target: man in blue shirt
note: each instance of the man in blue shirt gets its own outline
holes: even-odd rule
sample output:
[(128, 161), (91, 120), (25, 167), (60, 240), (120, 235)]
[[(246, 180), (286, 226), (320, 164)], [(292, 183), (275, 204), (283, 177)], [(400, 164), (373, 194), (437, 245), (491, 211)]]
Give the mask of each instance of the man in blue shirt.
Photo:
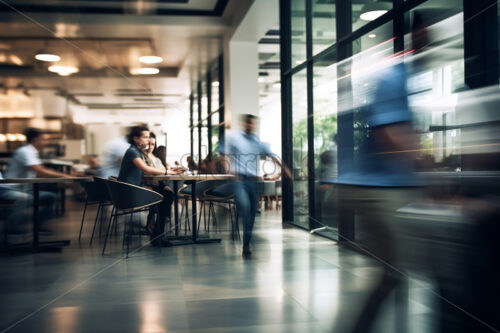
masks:
[(256, 134), (254, 134), (256, 125), (256, 116), (250, 114), (246, 114), (241, 117), (244, 131), (235, 131), (231, 136), (225, 148), (223, 144), (220, 145), (219, 152), (230, 157), (229, 166), (230, 173), (235, 175), (239, 178), (233, 185), (234, 194), (239, 216), (243, 217), (243, 225), (244, 229), (243, 240), (243, 250), (242, 254), (246, 257), (251, 255), (250, 244), (258, 204), (257, 191), (257, 184), (259, 160), (261, 156), (268, 156), (272, 158), (275, 163), (281, 167), (283, 175), (292, 180), (292, 176), (288, 168), (282, 164), (270, 150), (266, 144), (262, 143)]

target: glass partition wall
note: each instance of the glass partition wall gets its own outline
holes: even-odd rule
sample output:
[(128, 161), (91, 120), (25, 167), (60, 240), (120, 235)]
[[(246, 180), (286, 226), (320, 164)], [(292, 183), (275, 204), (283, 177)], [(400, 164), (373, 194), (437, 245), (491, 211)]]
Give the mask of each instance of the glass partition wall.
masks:
[(223, 140), (225, 132), (224, 121), (224, 102), (223, 59), (221, 54), (218, 59), (207, 68), (207, 72), (195, 85), (190, 97), (190, 119), (191, 141), (191, 150), (190, 155), (195, 162), (200, 166), (204, 159), (209, 159), (213, 158), (219, 144)]
[[(293, 169), (294, 181), (283, 184), (283, 221), (309, 230), (324, 227), (316, 232), (328, 237), (340, 240), (355, 240), (355, 213), (345, 209), (338, 188), (328, 181), (347, 171), (356, 161), (357, 154), (367, 134), (367, 129), (359, 114), (366, 107), (374, 82), (372, 73), (377, 66), (397, 58), (405, 63), (408, 74), (409, 101), (421, 146), (417, 167), (421, 170), (448, 170), (459, 171), (464, 167), (460, 152), (461, 134), (457, 124), (457, 94), (462, 90), (498, 84), (499, 71), (498, 6), (494, 1), (487, 5), (473, 0), (355, 0), (333, 1), (315, 0), (280, 0), (280, 35), (282, 107), (282, 149), (284, 162)], [(427, 32), (423, 43), (421, 36), (410, 28), (416, 24)]]

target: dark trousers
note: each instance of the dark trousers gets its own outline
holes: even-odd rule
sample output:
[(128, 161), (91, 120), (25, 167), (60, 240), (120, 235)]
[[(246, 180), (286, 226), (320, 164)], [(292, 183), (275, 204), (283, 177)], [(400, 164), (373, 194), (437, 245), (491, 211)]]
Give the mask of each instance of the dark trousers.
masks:
[(161, 185), (153, 187), (153, 190), (161, 194), (164, 198), (162, 202), (157, 205), (158, 215), (157, 220), (155, 224), (153, 233), (152, 237), (154, 238), (164, 233), (165, 227), (166, 218), (171, 216), (171, 209), (174, 198), (174, 193), (170, 190), (165, 188), (165, 187), (162, 183)]

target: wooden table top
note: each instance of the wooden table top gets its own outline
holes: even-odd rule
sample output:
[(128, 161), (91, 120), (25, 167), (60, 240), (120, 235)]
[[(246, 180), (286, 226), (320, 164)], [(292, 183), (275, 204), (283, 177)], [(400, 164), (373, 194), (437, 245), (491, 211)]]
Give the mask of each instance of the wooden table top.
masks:
[(236, 178), (234, 175), (226, 174), (208, 174), (190, 175), (183, 174), (179, 175), (145, 175), (143, 178), (146, 180), (154, 180), (161, 181), (159, 180), (170, 181), (168, 180), (177, 181), (194, 181), (217, 180), (232, 180)]
[(18, 178), (4, 179), (0, 179), (0, 183), (16, 184), (33, 183), (31, 184), (38, 183), (54, 183), (77, 182), (92, 182), (94, 178), (90, 177), (67, 177), (69, 178), (61, 177), (55, 178)]

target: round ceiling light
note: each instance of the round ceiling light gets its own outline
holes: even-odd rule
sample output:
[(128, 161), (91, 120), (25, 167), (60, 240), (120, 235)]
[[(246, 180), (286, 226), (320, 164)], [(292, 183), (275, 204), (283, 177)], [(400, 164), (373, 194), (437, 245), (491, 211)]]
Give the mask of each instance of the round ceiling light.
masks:
[(161, 63), (163, 60), (164, 59), (158, 56), (143, 56), (139, 58), (139, 60), (141, 63), (152, 64)]
[(148, 67), (145, 67), (141, 68), (131, 69), (130, 72), (133, 75), (151, 75), (158, 74), (160, 70), (158, 68)]
[(392, 3), (391, 3), (384, 1), (378, 1), (376, 2), (369, 3), (362, 7), (360, 18), (360, 19), (366, 21), (372, 21), (383, 15), (389, 11), (392, 7)]
[(71, 66), (63, 66), (53, 65), (48, 68), (49, 71), (52, 72), (56, 73), (62, 76), (68, 76), (72, 74), (76, 73), (80, 70), (78, 68)]
[(61, 60), (60, 56), (54, 54), (44, 53), (40, 53), (35, 55), (35, 59), (40, 61), (53, 62), (57, 62)]

